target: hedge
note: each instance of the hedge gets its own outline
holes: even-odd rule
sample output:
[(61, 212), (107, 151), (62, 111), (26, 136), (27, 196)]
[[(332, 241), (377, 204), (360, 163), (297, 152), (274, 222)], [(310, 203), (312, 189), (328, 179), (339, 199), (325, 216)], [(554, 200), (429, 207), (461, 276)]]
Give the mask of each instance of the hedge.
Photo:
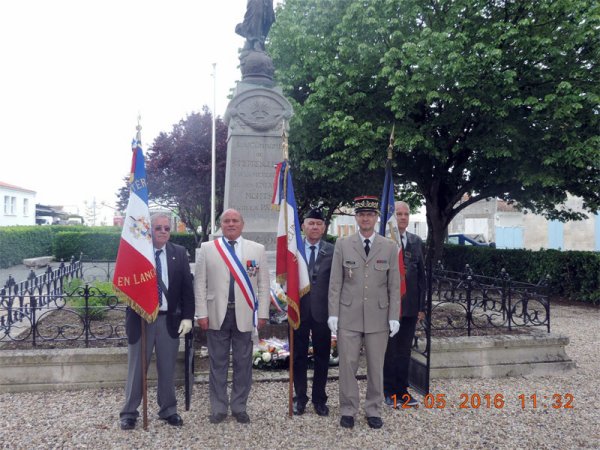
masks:
[(77, 260), (82, 252), (86, 260), (115, 260), (116, 258), (120, 239), (120, 233), (83, 232), (64, 231), (57, 233), (53, 243), (53, 254), (58, 260), (62, 259), (67, 260), (74, 256)]
[(9, 227), (0, 227), (0, 268), (6, 268), (14, 265), (21, 264), (23, 259), (32, 257), (52, 255), (52, 243), (54, 234), (50, 227), (18, 226), (13, 226)]
[(536, 251), (517, 249), (496, 249), (485, 247), (446, 245), (444, 249), (443, 266), (448, 270), (463, 272), (467, 263), (476, 273), (488, 276), (498, 276), (504, 267), (512, 280), (527, 282), (536, 284), (548, 274), (549, 278), (549, 294), (554, 297), (562, 297), (578, 301), (600, 304), (600, 253), (588, 251), (572, 251), (542, 250)]
[[(67, 260), (74, 256), (78, 258), (81, 252), (85, 260), (115, 260), (117, 256), (121, 233), (112, 231), (110, 232), (69, 232), (58, 232), (54, 240), (53, 249), (56, 258)], [(180, 233), (172, 233), (170, 241), (183, 246), (190, 252), (191, 262), (195, 257), (195, 243), (194, 236), (190, 234)]]

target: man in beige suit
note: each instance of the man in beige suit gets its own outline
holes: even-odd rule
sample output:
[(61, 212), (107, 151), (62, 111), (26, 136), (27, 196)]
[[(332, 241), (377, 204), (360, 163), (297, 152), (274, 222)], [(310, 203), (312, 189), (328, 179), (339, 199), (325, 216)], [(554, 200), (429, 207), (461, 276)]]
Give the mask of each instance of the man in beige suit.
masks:
[[(269, 274), (264, 245), (244, 239), (241, 235), (244, 223), (241, 213), (229, 208), (221, 216), (220, 221), (223, 237), (209, 242), (203, 243), (197, 253), (194, 287), (196, 299), (196, 314), (199, 326), (207, 332), (207, 341), (210, 367), (209, 380), (209, 388), (211, 408), (210, 422), (215, 424), (223, 421), (227, 416), (229, 408), (239, 423), (248, 423), (250, 419), (245, 408), (252, 381), (252, 332), (254, 327), (261, 328), (267, 321), (269, 314)], [(227, 378), (230, 348), (232, 350), (233, 366), (233, 380), (230, 400), (227, 393)]]
[(375, 232), (379, 208), (378, 197), (364, 196), (353, 199), (359, 232), (351, 236), (338, 239), (334, 251), (329, 288), (329, 315), (328, 324), (332, 332), (337, 334), (339, 358), (339, 397), (341, 418), (340, 426), (353, 429), (355, 416), (359, 407), (359, 391), (356, 377), (361, 347), (364, 339), (367, 364), (367, 389), (364, 409), (366, 413), (368, 425), (372, 428), (380, 428), (384, 425), (381, 416), (381, 405), (383, 401), (383, 365), (388, 336), (393, 336), (399, 331), (399, 303), (400, 282), (398, 266), (398, 249), (393, 241)]

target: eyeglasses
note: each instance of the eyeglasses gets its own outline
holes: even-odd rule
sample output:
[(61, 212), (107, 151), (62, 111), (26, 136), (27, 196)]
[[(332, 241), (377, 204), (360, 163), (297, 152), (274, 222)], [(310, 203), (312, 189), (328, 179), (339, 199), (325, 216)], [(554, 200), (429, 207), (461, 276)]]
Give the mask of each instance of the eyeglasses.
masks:
[(164, 230), (166, 232), (170, 232), (171, 228), (168, 226), (164, 226), (158, 225), (154, 227), (154, 231), (160, 231)]

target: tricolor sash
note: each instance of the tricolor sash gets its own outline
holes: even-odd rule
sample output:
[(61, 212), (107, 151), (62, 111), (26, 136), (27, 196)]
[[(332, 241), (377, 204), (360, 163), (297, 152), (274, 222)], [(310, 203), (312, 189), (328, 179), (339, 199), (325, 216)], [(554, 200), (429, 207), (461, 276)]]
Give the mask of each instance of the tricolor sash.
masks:
[(244, 269), (232, 246), (223, 238), (215, 240), (215, 245), (220, 255), (227, 266), (236, 283), (240, 288), (248, 305), (253, 310), (253, 326), (257, 327), (258, 302), (248, 275)]

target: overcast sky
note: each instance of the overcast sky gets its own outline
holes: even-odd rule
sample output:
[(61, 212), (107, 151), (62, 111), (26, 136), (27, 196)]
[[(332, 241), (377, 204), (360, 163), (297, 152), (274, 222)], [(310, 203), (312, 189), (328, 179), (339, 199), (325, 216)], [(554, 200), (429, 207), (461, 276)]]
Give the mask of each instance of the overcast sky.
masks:
[(240, 78), (237, 51), (245, 41), (234, 32), (235, 24), (243, 20), (247, 0), (13, 0), (0, 2), (0, 153), (0, 181), (37, 191), (36, 203), (59, 205), (81, 205), (94, 199), (114, 204), (115, 194), (129, 170), (131, 160), (130, 143), (135, 134), (138, 112), (141, 116), (143, 148), (145, 152), (160, 131), (170, 131), (174, 123), (207, 105), (213, 109), (213, 63), (217, 63), (216, 92), (216, 114), (223, 117), (230, 90)]

